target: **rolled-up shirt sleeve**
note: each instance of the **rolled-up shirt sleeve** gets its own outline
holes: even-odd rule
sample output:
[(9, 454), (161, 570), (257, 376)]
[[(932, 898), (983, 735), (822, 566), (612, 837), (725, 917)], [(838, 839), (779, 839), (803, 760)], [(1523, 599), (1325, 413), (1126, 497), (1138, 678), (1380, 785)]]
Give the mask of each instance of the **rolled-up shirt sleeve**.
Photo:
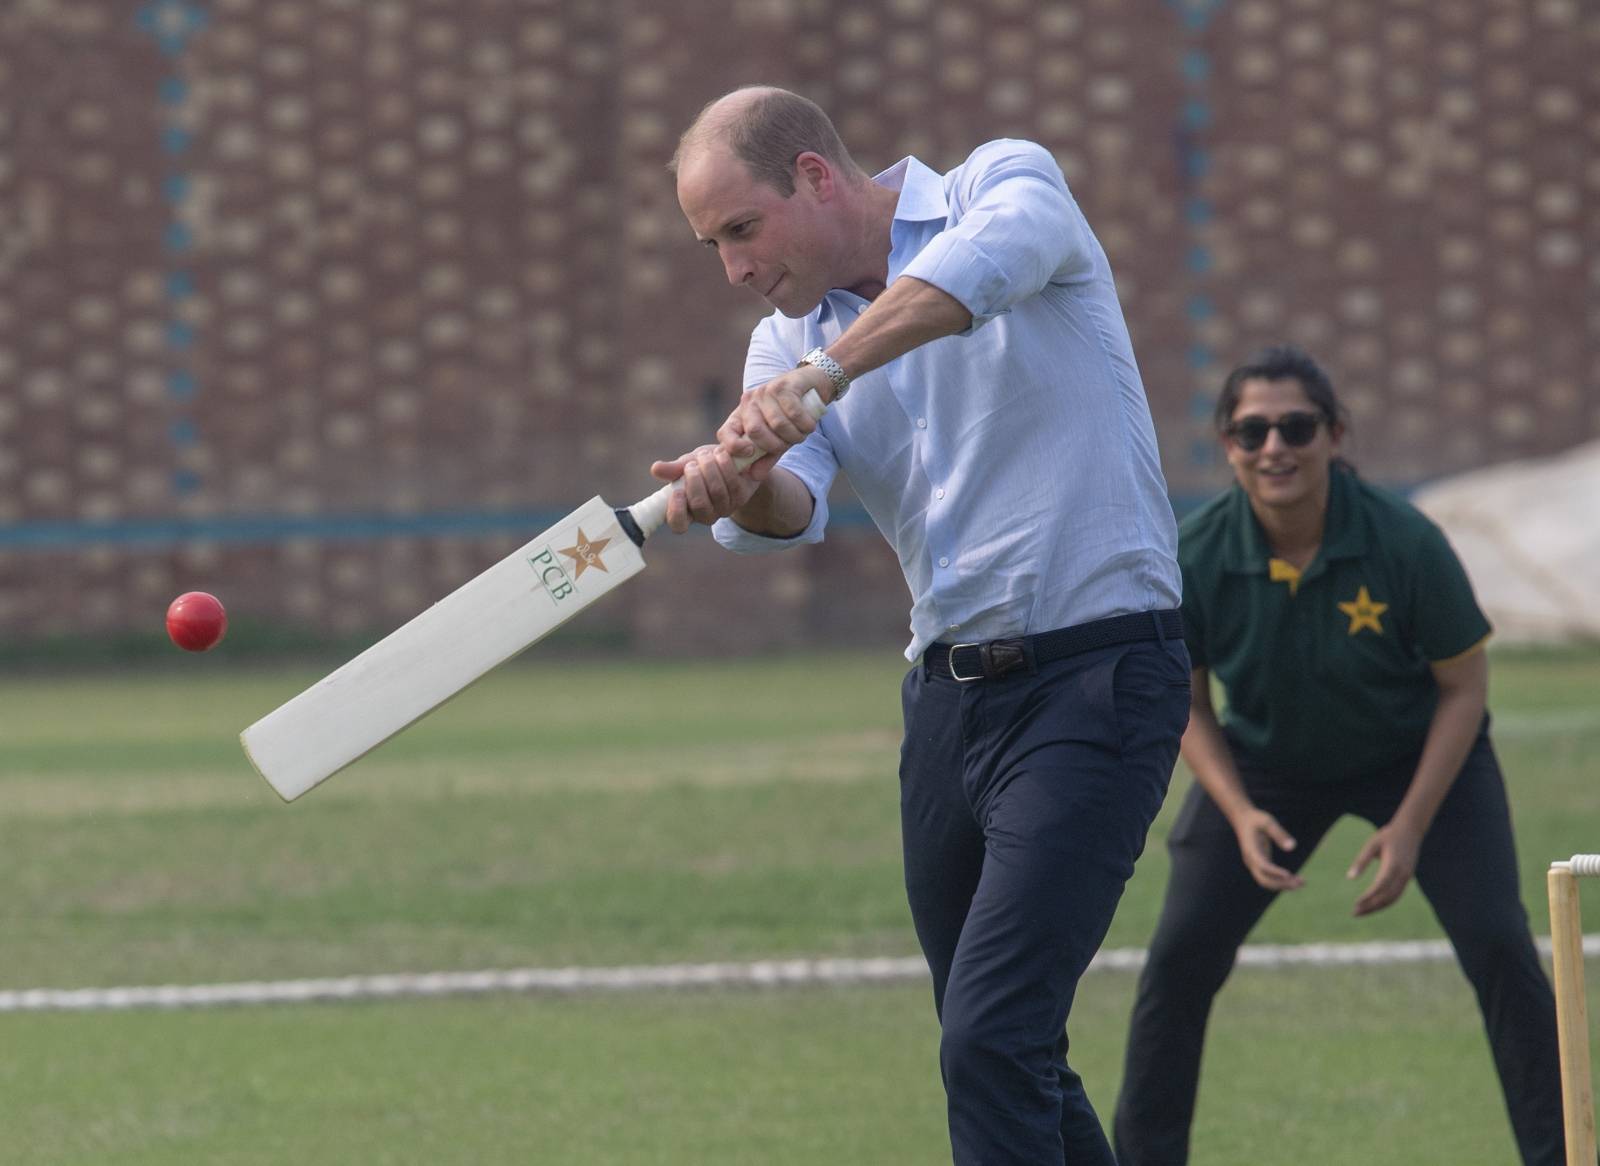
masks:
[[(728, 518), (719, 519), (712, 527), (713, 536), (720, 545), (737, 553), (752, 554), (769, 553), (798, 545), (822, 542), (828, 517), (827, 495), (840, 466), (820, 425), (804, 442), (791, 448), (778, 459), (777, 466), (794, 473), (810, 493), (814, 502), (811, 519), (806, 528), (795, 536), (783, 538), (760, 535), (747, 530)], [(747, 352), (744, 376), (745, 391), (755, 388), (794, 367), (800, 353), (791, 354), (785, 351), (775, 332), (771, 317), (761, 321), (754, 330)]]
[(1069, 283), (1092, 276), (1100, 259), (1099, 247), (1056, 162), (1049, 152), (1031, 142), (999, 141), (976, 150), (959, 186), (949, 192), (953, 221), (924, 247), (901, 273), (936, 286), (959, 301), (973, 316), (973, 329), (1010, 310), (1013, 305), (1041, 291), (1049, 283)]
[(795, 536), (783, 538), (762, 535), (750, 532), (728, 518), (719, 519), (711, 528), (718, 544), (737, 553), (752, 554), (770, 553), (797, 545), (822, 542), (828, 515), (827, 496), (838, 467), (826, 438), (819, 428), (799, 445), (792, 448), (779, 458), (777, 466), (795, 474), (811, 494), (814, 502), (811, 519), (806, 528)]

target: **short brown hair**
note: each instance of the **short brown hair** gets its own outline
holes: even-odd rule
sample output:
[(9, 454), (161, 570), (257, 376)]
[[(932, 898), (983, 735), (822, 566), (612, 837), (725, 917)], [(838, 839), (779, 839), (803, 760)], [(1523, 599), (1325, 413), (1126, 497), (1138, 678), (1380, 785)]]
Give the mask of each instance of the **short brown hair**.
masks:
[(787, 199), (795, 192), (794, 163), (801, 153), (814, 152), (833, 164), (851, 181), (867, 177), (848, 152), (827, 114), (811, 100), (787, 90), (753, 85), (732, 93), (752, 93), (750, 100), (723, 106), (729, 95), (707, 104), (682, 136), (668, 168), (674, 175), (688, 152), (717, 140), (724, 141), (756, 180), (769, 185)]

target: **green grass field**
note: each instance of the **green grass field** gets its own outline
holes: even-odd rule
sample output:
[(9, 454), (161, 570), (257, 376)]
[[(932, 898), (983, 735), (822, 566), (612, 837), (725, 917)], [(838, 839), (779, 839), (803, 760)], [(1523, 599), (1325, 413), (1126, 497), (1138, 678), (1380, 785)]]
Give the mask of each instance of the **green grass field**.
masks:
[[(0, 988), (189, 983), (413, 971), (916, 952), (900, 885), (896, 773), (899, 662), (891, 650), (872, 656), (667, 665), (542, 655), (498, 673), (445, 710), (292, 807), (282, 806), (239, 754), (235, 733), (321, 671), (253, 670), (223, 653), (141, 673), (33, 675), (0, 683), (0, 874), (6, 886)], [(172, 1012), (0, 1015), (0, 1163), (923, 1163), (947, 1160), (929, 992), (915, 986), (468, 999)], [(1195, 1166), (1281, 1157), (1322, 1164), (1512, 1162), (1512, 1148), (1476, 1011), (1452, 964), (1239, 973), (1218, 1002), (1196, 1136)], [(1536, 932), (1547, 932), (1543, 874), (1549, 859), (1600, 846), (1600, 651), (1494, 656), (1496, 736), (1511, 788), (1527, 902)], [(1341, 876), (1365, 829), (1345, 822), (1308, 867), (1309, 887), (1275, 906), (1254, 938), (1263, 943), (1437, 937), (1418, 893), (1371, 920), (1349, 917), (1356, 889)], [(1107, 971), (1086, 978), (1073, 1019), (1075, 1058), (1104, 1114), (1114, 1100), (1132, 977)], [(1108, 944), (1142, 947), (1153, 924), (1166, 871), (1160, 837), (1187, 779), (1181, 772)]]

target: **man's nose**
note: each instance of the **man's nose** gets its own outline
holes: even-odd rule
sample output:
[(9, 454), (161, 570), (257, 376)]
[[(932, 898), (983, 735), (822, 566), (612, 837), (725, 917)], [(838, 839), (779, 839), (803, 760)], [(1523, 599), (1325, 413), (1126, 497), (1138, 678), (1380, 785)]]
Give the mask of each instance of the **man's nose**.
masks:
[(730, 248), (724, 248), (721, 253), (729, 283), (736, 287), (747, 283), (753, 274), (753, 267), (740, 252)]

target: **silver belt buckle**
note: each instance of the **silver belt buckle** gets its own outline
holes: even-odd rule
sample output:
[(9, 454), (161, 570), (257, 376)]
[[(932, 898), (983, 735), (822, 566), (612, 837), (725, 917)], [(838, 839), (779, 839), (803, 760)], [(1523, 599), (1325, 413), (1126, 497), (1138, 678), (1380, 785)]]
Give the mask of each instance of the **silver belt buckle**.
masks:
[[(950, 674), (953, 679), (960, 683), (969, 683), (984, 679), (985, 677), (982, 671), (982, 661), (981, 644), (976, 642), (953, 644), (949, 651), (948, 661)], [(956, 670), (955, 661), (955, 654), (957, 650), (965, 647), (971, 647), (979, 650), (979, 657), (980, 671), (977, 675), (969, 676), (960, 675)]]

